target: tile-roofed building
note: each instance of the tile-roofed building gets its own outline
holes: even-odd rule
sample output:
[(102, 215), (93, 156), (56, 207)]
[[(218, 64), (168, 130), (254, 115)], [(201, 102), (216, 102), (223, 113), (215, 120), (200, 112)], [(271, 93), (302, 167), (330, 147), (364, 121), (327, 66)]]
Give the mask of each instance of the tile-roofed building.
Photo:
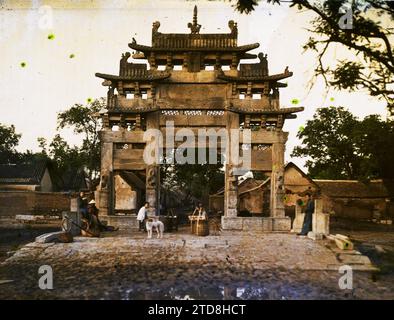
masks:
[[(375, 180), (365, 183), (355, 180), (330, 180), (312, 179), (297, 166), (290, 161), (285, 167), (284, 178), (286, 215), (294, 217), (296, 201), (301, 199), (306, 204), (306, 194), (313, 194), (322, 199), (324, 212), (330, 213), (336, 216), (341, 217), (360, 219), (370, 219), (377, 214), (383, 216), (394, 216), (394, 210), (393, 201), (394, 195), (394, 182), (379, 180)], [(240, 199), (241, 209), (250, 211), (250, 213), (263, 215), (268, 210), (269, 202), (265, 201), (266, 194), (270, 187), (269, 178), (263, 182), (250, 178), (242, 182), (239, 194)], [(214, 211), (219, 211), (223, 210), (223, 190), (219, 190), (216, 194), (210, 196), (210, 209)]]
[(315, 179), (313, 180), (320, 188), (322, 193), (330, 197), (349, 198), (359, 199), (364, 198), (385, 198), (389, 197), (389, 193), (384, 184), (382, 180), (373, 180), (367, 183), (365, 183), (355, 180), (323, 180)]
[(46, 161), (42, 160), (28, 163), (16, 164), (0, 164), (0, 190), (17, 190), (40, 191), (52, 191), (53, 189), (52, 179), (51, 178)]

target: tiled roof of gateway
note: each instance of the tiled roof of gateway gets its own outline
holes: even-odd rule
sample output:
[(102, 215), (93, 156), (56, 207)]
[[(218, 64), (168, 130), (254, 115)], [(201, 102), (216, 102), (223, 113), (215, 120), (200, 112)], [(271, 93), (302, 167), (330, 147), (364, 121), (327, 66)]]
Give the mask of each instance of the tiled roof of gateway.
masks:
[(194, 6), (193, 19), (192, 23), (188, 23), (188, 28), (190, 28), (190, 33), (163, 33), (159, 32), (160, 25), (159, 21), (154, 22), (152, 28), (152, 46), (139, 45), (133, 37), (132, 43), (129, 43), (129, 47), (138, 51), (146, 52), (163, 51), (212, 51), (221, 52), (225, 51), (232, 52), (245, 52), (259, 47), (258, 43), (240, 46), (237, 45), (238, 30), (237, 23), (231, 20), (227, 23), (231, 33), (200, 33), (201, 26), (198, 22), (197, 11), (197, 6)]
[(330, 197), (349, 198), (384, 198), (389, 197), (389, 193), (382, 180), (373, 180), (368, 183), (363, 183), (358, 181), (352, 180), (320, 180), (314, 179), (313, 181), (320, 187), (322, 194), (326, 195)]
[(42, 178), (45, 172), (47, 165), (45, 161), (38, 161), (33, 163), (15, 164), (0, 164), (0, 184), (40, 184)]

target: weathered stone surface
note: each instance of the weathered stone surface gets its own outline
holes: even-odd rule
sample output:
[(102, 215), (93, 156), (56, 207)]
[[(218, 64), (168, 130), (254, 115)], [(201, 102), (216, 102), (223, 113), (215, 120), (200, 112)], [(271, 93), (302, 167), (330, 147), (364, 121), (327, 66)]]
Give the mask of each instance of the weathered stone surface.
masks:
[(320, 212), (317, 211), (313, 214), (312, 219), (312, 229), (315, 234), (319, 234), (328, 235), (329, 233), (329, 214), (327, 214)]
[(335, 236), (334, 240), (337, 246), (342, 250), (353, 250), (353, 243), (349, 240), (344, 239), (336, 237)]
[(300, 213), (296, 212), (295, 218), (293, 222), (292, 231), (296, 233), (300, 233), (302, 229), (303, 224), (305, 215), (304, 213)]
[(71, 233), (62, 231), (58, 231), (60, 232), (55, 232), (44, 234), (40, 236), (36, 237), (35, 242), (40, 243), (59, 242), (64, 243), (68, 243), (73, 241), (73, 237)]
[(227, 230), (242, 230), (243, 226), (242, 219), (241, 217), (230, 217), (222, 216), (221, 225), (222, 229)]
[(16, 220), (23, 221), (33, 221), (44, 220), (45, 218), (45, 216), (41, 215), (31, 215), (25, 214), (27, 215), (16, 215), (15, 218)]
[[(0, 292), (0, 298), (77, 299), (125, 299), (148, 298), (144, 292), (155, 283), (156, 298), (173, 297), (168, 294), (175, 291), (186, 292), (192, 298), (213, 297), (205, 294), (214, 290), (220, 293), (214, 299), (222, 299), (223, 284), (233, 289), (246, 287), (252, 284), (253, 291), (263, 293), (259, 298), (273, 299), (285, 297), (290, 299), (333, 298), (350, 298), (338, 287), (339, 267), (345, 264), (336, 258), (336, 254), (326, 247), (329, 241), (316, 242), (290, 234), (226, 231), (220, 236), (209, 236), (200, 238), (187, 233), (188, 228), (181, 233), (164, 234), (164, 239), (146, 239), (146, 233), (135, 232), (126, 237), (124, 233), (115, 237), (112, 233), (104, 234), (102, 238), (90, 238), (76, 237), (74, 243), (64, 244), (37, 244), (18, 251), (0, 266), (3, 279), (18, 279), (17, 285), (10, 283), (2, 285)], [(371, 281), (369, 273), (364, 277), (354, 272), (354, 286), (356, 290), (352, 298), (379, 297), (394, 298), (393, 288), (381, 289), (382, 284)], [(42, 290), (38, 288), (36, 276), (38, 266), (48, 264), (52, 266), (56, 275), (55, 290)], [(350, 264), (354, 270), (376, 270), (365, 260), (365, 264)], [(193, 286), (199, 288), (199, 293), (194, 293)], [(269, 296), (263, 292), (271, 292)]]
[(70, 201), (70, 211), (73, 212), (77, 212), (78, 210), (78, 199), (76, 198), (71, 198)]
[(273, 217), (272, 220), (272, 231), (290, 231), (291, 227), (291, 221), (290, 217)]
[(100, 219), (107, 222), (107, 225), (117, 227), (121, 230), (129, 230), (129, 231), (133, 230), (138, 229), (138, 222), (136, 218), (136, 215), (129, 215), (121, 216), (110, 215), (106, 216), (100, 217)]
[(262, 220), (262, 231), (264, 232), (268, 232), (273, 231), (273, 219), (270, 217), (263, 217)]
[(242, 229), (245, 231), (256, 231), (261, 232), (263, 227), (262, 225), (263, 223), (261, 218), (251, 217), (243, 217), (242, 220), (243, 224)]
[(312, 231), (310, 231), (309, 233), (308, 231), (307, 237), (313, 240), (322, 240), (323, 238), (323, 234), (321, 233), (316, 233)]
[(355, 264), (372, 265), (372, 264), (369, 258), (366, 256), (359, 254), (348, 254), (344, 253), (339, 255), (339, 260), (345, 264)]

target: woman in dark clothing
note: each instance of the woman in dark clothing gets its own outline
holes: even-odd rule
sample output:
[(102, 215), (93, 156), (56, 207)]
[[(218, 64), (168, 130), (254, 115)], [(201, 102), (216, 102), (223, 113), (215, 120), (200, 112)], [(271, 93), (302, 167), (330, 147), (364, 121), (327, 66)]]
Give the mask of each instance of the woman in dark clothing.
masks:
[(297, 235), (307, 235), (309, 231), (312, 231), (312, 221), (313, 217), (312, 216), (315, 210), (314, 205), (314, 200), (311, 194), (308, 194), (308, 199), (306, 207), (304, 220), (303, 225), (301, 232)]
[(81, 191), (77, 199), (77, 204), (80, 212), (83, 218), (87, 219), (88, 204), (88, 200), (83, 191)]

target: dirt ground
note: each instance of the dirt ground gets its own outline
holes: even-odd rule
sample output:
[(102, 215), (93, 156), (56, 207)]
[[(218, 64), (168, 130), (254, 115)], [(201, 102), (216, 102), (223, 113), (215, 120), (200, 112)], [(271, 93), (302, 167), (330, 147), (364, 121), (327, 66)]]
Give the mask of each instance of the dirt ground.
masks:
[[(287, 233), (266, 233), (254, 234), (238, 232), (224, 232), (206, 237), (198, 237), (189, 234), (188, 228), (182, 228), (176, 233), (165, 233), (164, 239), (146, 239), (146, 235), (140, 232), (126, 233), (122, 232), (108, 233), (97, 239), (76, 237), (74, 242), (69, 244), (42, 244), (30, 243), (24, 246), (0, 265), (0, 280), (13, 280), (0, 284), (0, 299), (7, 299), (394, 299), (394, 239), (392, 226), (342, 221), (333, 221), (331, 230), (333, 234), (338, 233), (349, 235), (355, 240), (357, 250), (363, 254), (343, 254), (329, 240), (317, 241)], [(11, 243), (15, 247), (31, 240), (36, 233), (42, 233), (45, 227), (49, 230), (55, 226), (32, 226), (28, 233), (17, 228), (5, 228), (0, 226), (1, 243)], [(38, 286), (38, 268), (42, 265), (49, 265), (53, 268), (54, 286), (53, 290), (41, 290)], [(345, 263), (353, 267), (353, 289), (339, 289), (338, 280), (342, 276), (337, 269)], [(367, 257), (381, 270), (376, 270)]]

